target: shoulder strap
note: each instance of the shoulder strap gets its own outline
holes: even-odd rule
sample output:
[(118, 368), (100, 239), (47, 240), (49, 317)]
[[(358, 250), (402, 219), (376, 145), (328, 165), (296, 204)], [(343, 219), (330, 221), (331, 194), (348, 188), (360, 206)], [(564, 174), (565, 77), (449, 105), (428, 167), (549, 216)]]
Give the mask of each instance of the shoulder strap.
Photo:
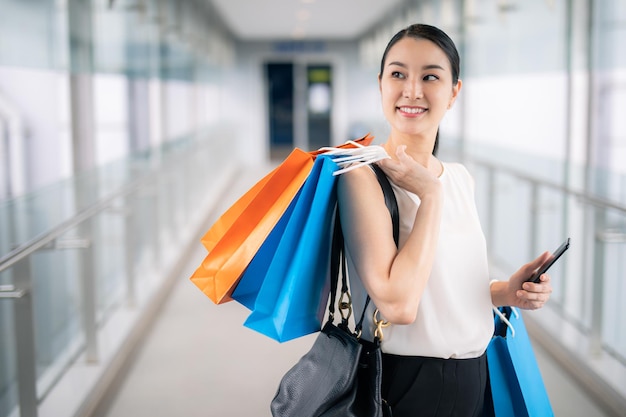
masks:
[[(347, 282), (346, 263), (344, 247), (344, 241), (340, 221), (339, 210), (337, 206), (335, 216), (335, 220), (331, 250), (330, 291), (329, 320), (332, 322), (334, 318), (336, 295), (338, 284), (340, 267), (342, 271), (342, 292), (347, 292), (348, 287)], [(390, 213), (390, 217), (392, 222), (393, 237), (397, 247), (399, 244), (399, 211), (396, 197), (388, 178), (382, 169), (374, 164), (368, 166), (370, 166), (376, 175), (383, 192), (386, 205)], [(356, 333), (361, 331), (365, 313), (370, 301), (370, 298), (368, 294), (360, 319), (356, 324)]]
[(340, 265), (346, 263), (343, 261), (344, 241), (341, 226), (338, 205), (335, 210), (335, 221), (331, 246), (330, 263), (330, 292), (329, 315), (329, 320), (333, 323), (335, 309), (336, 295), (338, 284)]
[[(393, 236), (396, 246), (399, 247), (399, 211), (396, 197), (390, 182), (383, 170), (378, 166), (372, 163), (370, 166), (376, 175), (383, 192), (386, 205), (390, 213), (392, 224)], [(370, 299), (369, 294), (366, 299), (360, 319), (356, 324), (356, 332), (361, 333), (362, 326), (367, 308), (371, 299)], [(345, 285), (346, 278), (344, 275), (343, 279)]]
[(383, 192), (386, 205), (390, 213), (392, 223), (394, 240), (397, 247), (399, 244), (399, 211), (396, 197), (388, 178), (382, 169), (378, 166), (372, 163), (370, 166), (376, 175)]

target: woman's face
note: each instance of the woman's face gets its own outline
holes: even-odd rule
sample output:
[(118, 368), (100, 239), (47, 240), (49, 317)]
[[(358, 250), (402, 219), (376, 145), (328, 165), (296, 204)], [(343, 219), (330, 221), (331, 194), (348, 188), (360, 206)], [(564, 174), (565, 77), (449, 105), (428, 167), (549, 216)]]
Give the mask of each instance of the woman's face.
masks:
[(429, 40), (404, 37), (389, 49), (384, 65), (384, 72), (378, 77), (382, 100), (383, 111), (392, 128), (400, 133), (412, 135), (432, 135), (433, 141), (439, 125), (445, 113), (452, 105), (461, 87), (461, 80), (453, 87), (450, 63), (445, 53), (435, 44)]

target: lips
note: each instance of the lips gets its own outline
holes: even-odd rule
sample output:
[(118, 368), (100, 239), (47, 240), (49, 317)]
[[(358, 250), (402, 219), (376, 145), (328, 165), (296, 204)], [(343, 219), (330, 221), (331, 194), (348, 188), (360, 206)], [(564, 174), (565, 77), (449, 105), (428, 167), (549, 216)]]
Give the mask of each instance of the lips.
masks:
[(403, 113), (410, 115), (417, 115), (425, 113), (427, 110), (426, 108), (418, 107), (414, 107), (400, 106), (402, 107), (397, 107), (398, 110)]

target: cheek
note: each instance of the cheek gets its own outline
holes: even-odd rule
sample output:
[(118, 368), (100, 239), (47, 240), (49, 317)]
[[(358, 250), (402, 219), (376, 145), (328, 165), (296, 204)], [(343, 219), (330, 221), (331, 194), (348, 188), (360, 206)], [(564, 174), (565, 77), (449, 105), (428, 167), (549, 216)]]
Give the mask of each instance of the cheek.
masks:
[(444, 108), (447, 109), (452, 102), (453, 100), (453, 96), (451, 92), (447, 90), (442, 89), (434, 94), (433, 96), (439, 105)]
[(396, 97), (393, 91), (392, 90), (383, 88), (381, 91), (381, 101), (383, 105), (384, 108), (389, 108), (387, 107), (391, 106), (395, 107)]
[(393, 100), (398, 100), (398, 98), (402, 97), (403, 89), (401, 85), (396, 83), (387, 83), (382, 86), (381, 93), (383, 95), (383, 99), (388, 101)]

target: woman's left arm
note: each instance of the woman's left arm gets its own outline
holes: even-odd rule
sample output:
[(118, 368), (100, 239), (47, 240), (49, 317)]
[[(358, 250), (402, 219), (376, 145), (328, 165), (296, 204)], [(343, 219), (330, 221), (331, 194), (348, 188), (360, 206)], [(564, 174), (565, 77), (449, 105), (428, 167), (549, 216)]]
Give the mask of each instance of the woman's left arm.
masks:
[(511, 276), (508, 281), (494, 281), (490, 286), (492, 304), (497, 307), (502, 306), (512, 306), (524, 309), (533, 310), (541, 308), (548, 300), (552, 291), (549, 274), (542, 274), (540, 278), (540, 283), (526, 282), (529, 277), (551, 256), (551, 252), (545, 252), (534, 260), (524, 265)]

